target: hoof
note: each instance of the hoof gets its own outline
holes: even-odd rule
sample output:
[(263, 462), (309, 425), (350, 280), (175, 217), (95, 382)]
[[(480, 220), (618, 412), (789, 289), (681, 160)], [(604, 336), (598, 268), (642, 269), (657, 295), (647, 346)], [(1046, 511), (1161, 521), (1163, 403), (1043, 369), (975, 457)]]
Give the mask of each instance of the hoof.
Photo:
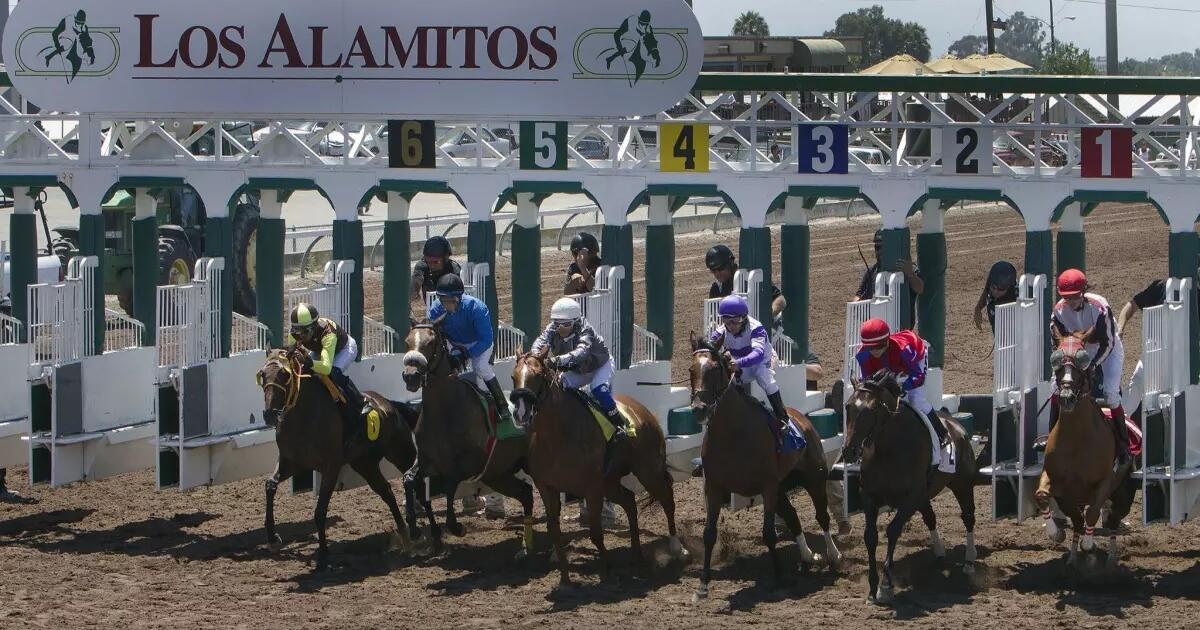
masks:
[(707, 599), (709, 595), (709, 590), (707, 586), (700, 586), (693, 594), (692, 599), (693, 603), (698, 603), (702, 601)]
[(456, 537), (463, 537), (465, 534), (465, 529), (463, 525), (456, 521), (455, 522), (446, 524), (446, 528), (450, 533)]
[(520, 549), (514, 556), (514, 561), (523, 561), (528, 558), (529, 554), (525, 549)]
[(880, 586), (877, 591), (875, 597), (875, 603), (879, 605), (886, 605), (891, 603), (894, 599), (895, 593), (893, 588), (887, 588)]
[(827, 565), (830, 569), (835, 571), (840, 569), (842, 564), (842, 557), (840, 553), (838, 554), (831, 555), (826, 559)]
[(852, 533), (853, 529), (852, 524), (848, 521), (843, 521), (838, 523), (838, 527), (837, 536), (847, 536)]
[(1081, 549), (1085, 551), (1089, 551), (1093, 550), (1095, 546), (1094, 539), (1090, 536), (1083, 536), (1080, 542)]
[(975, 572), (975, 567), (973, 562), (967, 561), (963, 566), (963, 570), (964, 574), (969, 575), (973, 575)]
[(268, 547), (271, 551), (279, 551), (284, 545), (282, 538), (278, 534), (269, 535), (267, 543)]

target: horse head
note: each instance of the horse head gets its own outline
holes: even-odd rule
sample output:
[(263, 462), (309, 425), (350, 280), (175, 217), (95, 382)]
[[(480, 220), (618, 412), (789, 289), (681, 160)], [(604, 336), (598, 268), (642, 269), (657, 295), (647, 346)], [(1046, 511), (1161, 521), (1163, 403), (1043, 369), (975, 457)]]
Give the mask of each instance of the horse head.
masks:
[(707, 423), (713, 409), (725, 393), (729, 390), (736, 372), (727, 354), (723, 352), (724, 335), (712, 341), (691, 331), (690, 341), (693, 352), (690, 369), (691, 407), (693, 414), (700, 423)]
[(435, 320), (418, 322), (411, 328), (406, 338), (407, 351), (402, 360), (403, 366), (402, 379), (410, 392), (415, 392), (424, 386), (429, 374), (440, 370), (445, 366), (448, 370), (448, 359), (441, 325), (446, 315), (443, 315)]
[(894, 373), (886, 370), (881, 370), (869, 378), (855, 384), (855, 390), (846, 404), (846, 432), (843, 453), (846, 461), (856, 461), (864, 449), (873, 443), (873, 436), (879, 427), (898, 412), (902, 390)]
[(538, 353), (522, 353), (515, 362), (512, 376), (513, 386), (510, 399), (516, 408), (515, 421), (524, 428), (530, 426), (539, 401), (543, 400), (557, 382), (552, 370), (547, 364), (550, 348), (544, 346)]
[(277, 427), (283, 415), (294, 408), (299, 395), (301, 372), (301, 362), (295, 350), (285, 349), (270, 350), (264, 365), (256, 374), (256, 382), (263, 391), (264, 399), (263, 414), (264, 422), (272, 428)]
[(1090, 394), (1093, 368), (1091, 357), (1081, 340), (1073, 335), (1061, 339), (1057, 348), (1049, 358), (1057, 385), (1059, 405), (1062, 411), (1071, 413), (1081, 398)]

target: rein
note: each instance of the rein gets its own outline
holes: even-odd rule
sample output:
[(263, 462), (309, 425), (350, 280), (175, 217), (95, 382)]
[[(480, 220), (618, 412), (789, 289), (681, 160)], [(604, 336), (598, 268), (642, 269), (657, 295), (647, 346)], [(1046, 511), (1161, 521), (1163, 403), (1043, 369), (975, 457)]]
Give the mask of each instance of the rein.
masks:
[[(693, 358), (706, 354), (716, 362), (722, 374), (729, 372), (729, 378), (724, 387), (716, 394), (711, 406), (715, 408), (732, 389), (737, 377), (736, 370), (730, 369), (720, 357), (720, 353), (706, 348), (702, 348), (693, 352)], [(704, 390), (698, 390), (693, 392), (692, 397), (692, 404), (694, 410), (696, 407), (696, 402), (699, 395)], [(699, 401), (707, 407), (711, 404)]]

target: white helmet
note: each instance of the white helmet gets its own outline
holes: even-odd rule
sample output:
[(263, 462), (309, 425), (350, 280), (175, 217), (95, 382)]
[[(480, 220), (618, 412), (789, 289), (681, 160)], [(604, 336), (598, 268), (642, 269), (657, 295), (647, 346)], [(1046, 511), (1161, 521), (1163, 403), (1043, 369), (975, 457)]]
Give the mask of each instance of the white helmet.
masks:
[(556, 322), (567, 321), (575, 321), (582, 318), (582, 310), (580, 304), (575, 300), (569, 297), (565, 297), (557, 300), (553, 305), (551, 311), (551, 319)]

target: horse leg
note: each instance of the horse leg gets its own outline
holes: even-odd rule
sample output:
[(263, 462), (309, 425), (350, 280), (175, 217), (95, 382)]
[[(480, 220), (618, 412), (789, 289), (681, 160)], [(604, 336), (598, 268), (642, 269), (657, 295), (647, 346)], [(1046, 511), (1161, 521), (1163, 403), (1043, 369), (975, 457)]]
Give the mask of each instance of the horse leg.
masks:
[(831, 568), (836, 569), (841, 563), (841, 554), (833, 539), (829, 510), (828, 484), (824, 475), (806, 480), (805, 487), (814, 508), (816, 519), (823, 532), (825, 545), (825, 559)]
[(460, 481), (456, 479), (448, 479), (446, 489), (446, 510), (445, 521), (446, 529), (453, 535), (457, 537), (461, 537), (465, 535), (465, 529), (457, 520), (454, 508), (454, 501)]
[(622, 507), (627, 517), (629, 525), (631, 550), (635, 566), (640, 569), (643, 558), (640, 543), (640, 534), (638, 520), (638, 510), (636, 496), (627, 488), (621, 484), (619, 478), (607, 482), (606, 498)]
[(892, 571), (894, 563), (894, 552), (898, 541), (907, 523), (915, 512), (913, 508), (909, 507), (897, 510), (886, 531), (888, 539), (886, 556), (883, 567), (883, 582), (880, 588), (880, 601), (884, 603), (890, 602), (894, 596), (894, 585)]
[(918, 509), (930, 534), (930, 547), (939, 562), (945, 559), (946, 551), (937, 529), (937, 525), (936, 514), (929, 502), (927, 502)]
[(1034, 495), (1035, 503), (1041, 511), (1047, 536), (1053, 543), (1060, 544), (1065, 540), (1065, 532), (1059, 526), (1053, 514), (1051, 505), (1052, 499), (1050, 491), (1050, 484), (1048, 475), (1044, 470), (1040, 475), (1038, 488)]
[(526, 558), (534, 552), (533, 507), (533, 491), (529, 484), (513, 476), (508, 476), (488, 481), (489, 487), (505, 496), (519, 500), (523, 510), (523, 534), (522, 538), (523, 546), (516, 556), (518, 560)]
[(411, 550), (411, 542), (405, 522), (390, 485), (380, 470), (377, 462), (364, 459), (352, 463), (351, 467), (366, 481), (368, 485), (386, 504), (395, 522), (397, 535), (401, 538), (402, 550), (408, 554)]
[(336, 487), (339, 476), (339, 467), (322, 471), (318, 499), (316, 504), (314, 520), (318, 530), (318, 550), (315, 569), (316, 572), (324, 572), (328, 567), (328, 551), (326, 531), (326, 525), (327, 513), (331, 497)]
[(977, 559), (977, 551), (974, 540), (975, 514), (974, 491), (973, 480), (969, 479), (956, 480), (951, 489), (960, 507), (961, 517), (965, 530), (964, 572), (970, 574), (974, 572), (974, 564)]
[(655, 470), (646, 475), (644, 480), (642, 475), (634, 474), (653, 499), (659, 503), (663, 510), (667, 522), (669, 539), (670, 553), (673, 559), (680, 559), (687, 556), (678, 536), (675, 519), (675, 499), (673, 491), (673, 482), (664, 460), (654, 466)]
[(703, 537), (704, 543), (704, 557), (700, 584), (695, 592), (693, 600), (696, 601), (707, 598), (709, 594), (709, 584), (711, 576), (711, 562), (712, 554), (718, 535), (718, 523), (723, 503), (723, 495), (715, 489), (706, 485), (705, 491), (706, 501), (706, 524)]
[(567, 555), (563, 543), (560, 525), (561, 497), (557, 491), (543, 486), (538, 485), (538, 492), (542, 498), (547, 517), (547, 527), (554, 547), (554, 551), (558, 561), (560, 570), (560, 585), (566, 586), (571, 584), (568, 568)]
[(287, 460), (281, 457), (277, 461), (277, 465), (274, 472), (265, 482), (265, 517), (264, 524), (268, 545), (282, 545), (282, 538), (277, 534), (274, 514), (274, 503), (278, 485), (291, 477), (294, 472), (291, 463)]
[(808, 545), (797, 513), (788, 496), (780, 489), (776, 508), (778, 516), (782, 519), (793, 536), (798, 548), (802, 568), (806, 570), (813, 565), (824, 561), (822, 557), (811, 550)]
[(602, 577), (608, 577), (610, 568), (604, 541), (603, 516), (603, 507), (604, 497), (602, 493), (593, 491), (585, 498), (588, 511), (589, 530), (590, 538), (598, 553), (598, 560)]
[(867, 599), (869, 603), (883, 604), (883, 593), (879, 586), (879, 576), (876, 557), (878, 542), (878, 509), (868, 495), (864, 495), (862, 503), (865, 518), (864, 529), (864, 543), (867, 551), (868, 567), (868, 594)]
[(763, 541), (767, 548), (771, 561), (774, 576), (777, 586), (782, 586), (787, 581), (784, 577), (778, 552), (776, 548), (777, 542), (777, 533), (775, 525), (775, 517), (779, 501), (779, 491), (777, 486), (770, 486), (762, 490), (763, 506), (763, 527), (762, 531)]

